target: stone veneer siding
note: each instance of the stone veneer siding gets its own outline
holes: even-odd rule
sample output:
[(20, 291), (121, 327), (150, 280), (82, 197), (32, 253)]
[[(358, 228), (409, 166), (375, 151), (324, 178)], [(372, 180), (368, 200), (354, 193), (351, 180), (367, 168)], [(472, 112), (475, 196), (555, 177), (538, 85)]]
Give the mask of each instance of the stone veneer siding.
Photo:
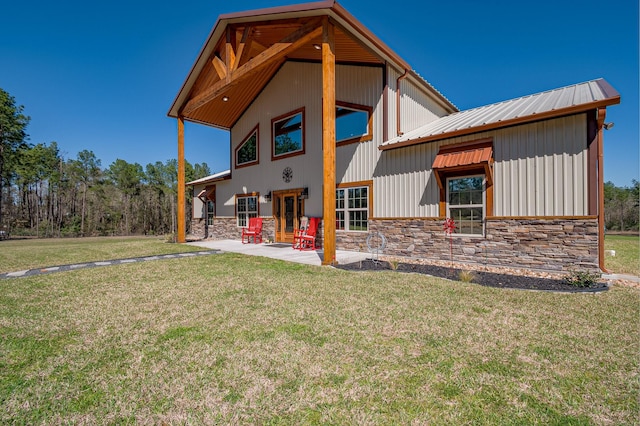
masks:
[[(596, 218), (493, 218), (486, 220), (485, 237), (471, 237), (453, 236), (452, 240), (453, 262), (469, 264), (566, 272), (575, 269), (598, 272), (598, 224)], [(369, 232), (382, 232), (386, 240), (386, 247), (382, 255), (410, 257), (436, 261), (450, 261), (450, 241), (443, 231), (443, 220), (425, 219), (369, 219)], [(368, 233), (338, 231), (336, 245), (339, 249), (367, 251), (366, 240)]]
[[(191, 236), (196, 239), (205, 239), (220, 240), (225, 239), (240, 240), (242, 235), (241, 227), (236, 226), (236, 217), (215, 217), (213, 225), (205, 226), (205, 219), (192, 219)], [(273, 218), (263, 218), (263, 241), (274, 240), (275, 232), (275, 222)]]

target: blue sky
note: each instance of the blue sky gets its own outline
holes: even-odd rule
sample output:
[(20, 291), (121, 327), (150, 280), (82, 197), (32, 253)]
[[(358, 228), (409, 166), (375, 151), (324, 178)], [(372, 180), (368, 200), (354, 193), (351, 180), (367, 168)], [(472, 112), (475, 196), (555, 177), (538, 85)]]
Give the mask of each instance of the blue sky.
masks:
[[(219, 14), (298, 3), (294, 1), (270, 0), (224, 1), (184, 0), (177, 2), (138, 0), (99, 2), (25, 0), (3, 3), (0, 35), (0, 87), (11, 94), (32, 119), (28, 129), (31, 143), (57, 142), (65, 158), (73, 158), (83, 149), (93, 150), (105, 168), (118, 158), (144, 165), (177, 157), (176, 122), (166, 114)], [(629, 187), (632, 179), (639, 180), (638, 2), (634, 0), (583, 1), (565, 0), (522, 2), (511, 0), (406, 1), (395, 3), (366, 0), (344, 0), (339, 3), (409, 63), (420, 74), (462, 110), (602, 77), (621, 93), (622, 104), (608, 108), (606, 118), (616, 126), (605, 133), (605, 180)], [(187, 161), (208, 163), (213, 173), (229, 167), (228, 133), (188, 123), (185, 132)]]

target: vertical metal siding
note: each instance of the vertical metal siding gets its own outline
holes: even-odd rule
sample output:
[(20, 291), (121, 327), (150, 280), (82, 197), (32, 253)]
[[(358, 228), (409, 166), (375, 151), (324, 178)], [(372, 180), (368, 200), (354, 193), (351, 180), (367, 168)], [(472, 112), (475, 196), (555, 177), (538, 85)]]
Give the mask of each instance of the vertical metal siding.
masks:
[(419, 88), (409, 77), (400, 81), (401, 101), (401, 130), (406, 133), (434, 120), (442, 116), (446, 115), (446, 112), (434, 102), (431, 96)]
[(437, 217), (439, 213), (439, 190), (431, 168), (436, 155), (441, 146), (466, 142), (492, 137), (494, 141), (494, 216), (579, 216), (587, 214), (587, 200), (586, 114), (572, 116), (435, 142), (422, 144), (384, 152), (376, 171), (375, 184), (379, 195), (376, 199), (375, 217)]
[(501, 130), (494, 133), (495, 210), (494, 214), (498, 216), (579, 216), (587, 214), (588, 190), (586, 183), (587, 169), (586, 144), (586, 115), (580, 114)]
[[(265, 202), (263, 196), (269, 191), (308, 187), (310, 196), (305, 202), (305, 215), (322, 216), (322, 69), (319, 63), (287, 62), (258, 96), (231, 131), (231, 152), (235, 153), (235, 149), (255, 126), (259, 123), (259, 165), (236, 169), (232, 163), (232, 180), (218, 187), (218, 214), (222, 216), (235, 216), (235, 193), (257, 192), (261, 195), (260, 212), (261, 216), (270, 216), (272, 212), (271, 202)], [(379, 67), (369, 67), (336, 65), (336, 99), (342, 101), (373, 107), (374, 141), (352, 144), (337, 148), (336, 155), (337, 183), (370, 180), (380, 154), (377, 147), (382, 141), (382, 112), (383, 69)], [(305, 154), (278, 160), (271, 161), (271, 119), (276, 117), (305, 106)], [(282, 179), (282, 171), (286, 166), (293, 169), (293, 180), (286, 184)]]

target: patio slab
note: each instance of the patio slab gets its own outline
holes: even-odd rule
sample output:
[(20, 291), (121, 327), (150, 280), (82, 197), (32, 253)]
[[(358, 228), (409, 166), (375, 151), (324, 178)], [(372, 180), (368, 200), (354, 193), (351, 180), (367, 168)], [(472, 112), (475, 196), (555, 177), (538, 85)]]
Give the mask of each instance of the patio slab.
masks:
[[(294, 250), (290, 244), (275, 243), (269, 244), (244, 244), (240, 241), (236, 240), (204, 240), (202, 241), (190, 242), (186, 244), (201, 247), (219, 250), (225, 252), (241, 253), (246, 255), (261, 256), (291, 262), (321, 266), (324, 254), (322, 249), (314, 251), (306, 251)], [(336, 250), (336, 259), (339, 264), (343, 264), (355, 262), (369, 258), (371, 254), (340, 250)]]

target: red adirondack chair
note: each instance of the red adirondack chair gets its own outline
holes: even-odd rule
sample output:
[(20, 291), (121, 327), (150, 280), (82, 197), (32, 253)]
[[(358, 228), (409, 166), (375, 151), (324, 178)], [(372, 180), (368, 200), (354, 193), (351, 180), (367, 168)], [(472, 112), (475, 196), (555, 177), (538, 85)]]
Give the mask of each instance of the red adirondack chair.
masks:
[(301, 250), (317, 250), (316, 241), (316, 235), (321, 218), (309, 218), (309, 224), (305, 233), (299, 237), (299, 241), (298, 248)]
[(257, 218), (250, 218), (248, 228), (242, 228), (242, 243), (245, 244), (245, 236), (246, 238), (246, 243), (250, 243), (250, 238), (253, 237), (254, 244), (258, 243), (258, 242), (262, 243), (262, 218), (255, 217)]
[(295, 249), (299, 249), (300, 247), (300, 241), (301, 237), (306, 233), (309, 223), (309, 219), (305, 216), (302, 216), (300, 219), (299, 228), (294, 230), (293, 243), (292, 248)]

